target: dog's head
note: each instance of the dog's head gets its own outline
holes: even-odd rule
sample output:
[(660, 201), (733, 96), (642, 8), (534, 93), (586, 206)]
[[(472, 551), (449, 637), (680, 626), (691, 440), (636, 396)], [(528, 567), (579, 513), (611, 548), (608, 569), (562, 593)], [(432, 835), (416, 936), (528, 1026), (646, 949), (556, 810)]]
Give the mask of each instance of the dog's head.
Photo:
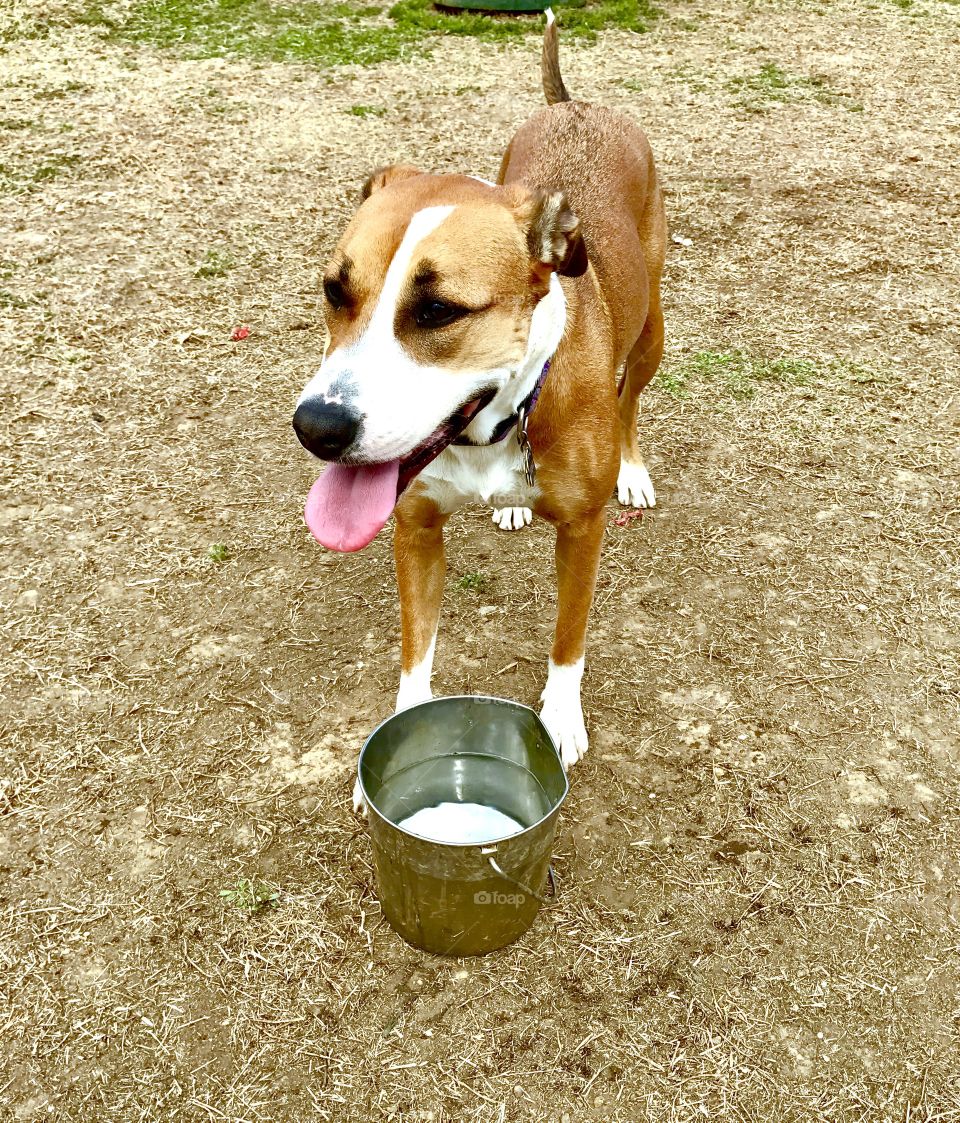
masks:
[(474, 416), (524, 373), (544, 348), (548, 358), (563, 331), (562, 316), (544, 314), (556, 274), (580, 275), (588, 266), (578, 221), (561, 193), (491, 185), (466, 176), (433, 176), (402, 165), (377, 170), (363, 187), (363, 202), (325, 268), (323, 282), (329, 342), (323, 365), (303, 390), (293, 421), (299, 441), (315, 456), (332, 462), (311, 490), (306, 512), (308, 526), (319, 541), (333, 549), (354, 550), (366, 545), (385, 523), (407, 483), (473, 421)]

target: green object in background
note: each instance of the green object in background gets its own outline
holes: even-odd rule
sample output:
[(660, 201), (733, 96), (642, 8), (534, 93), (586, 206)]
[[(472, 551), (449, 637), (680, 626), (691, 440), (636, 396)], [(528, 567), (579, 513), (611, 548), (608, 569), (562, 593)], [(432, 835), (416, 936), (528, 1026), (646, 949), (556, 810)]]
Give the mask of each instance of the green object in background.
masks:
[(550, 0), (448, 0), (438, 3), (438, 7), (458, 10), (463, 9), (503, 12), (541, 12), (552, 5)]

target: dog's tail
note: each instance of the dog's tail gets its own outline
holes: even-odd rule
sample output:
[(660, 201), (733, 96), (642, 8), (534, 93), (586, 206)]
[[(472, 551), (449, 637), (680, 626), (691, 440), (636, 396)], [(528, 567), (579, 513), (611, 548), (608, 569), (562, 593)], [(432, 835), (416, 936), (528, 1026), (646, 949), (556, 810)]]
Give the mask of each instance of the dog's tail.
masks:
[(571, 100), (560, 73), (558, 38), (556, 22), (552, 9), (547, 8), (545, 12), (547, 22), (544, 33), (541, 64), (542, 80), (545, 97), (548, 105)]

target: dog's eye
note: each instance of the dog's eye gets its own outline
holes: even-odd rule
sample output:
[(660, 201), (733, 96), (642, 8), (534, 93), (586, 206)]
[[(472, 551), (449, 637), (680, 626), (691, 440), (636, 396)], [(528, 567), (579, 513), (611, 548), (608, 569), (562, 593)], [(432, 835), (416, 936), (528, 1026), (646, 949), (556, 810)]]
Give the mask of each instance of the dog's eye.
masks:
[(468, 314), (468, 309), (436, 299), (426, 299), (419, 302), (414, 309), (414, 319), (418, 326), (426, 328), (443, 327)]
[(332, 279), (328, 279), (323, 282), (323, 287), (326, 299), (333, 310), (340, 310), (346, 302), (346, 296), (342, 285), (339, 281)]

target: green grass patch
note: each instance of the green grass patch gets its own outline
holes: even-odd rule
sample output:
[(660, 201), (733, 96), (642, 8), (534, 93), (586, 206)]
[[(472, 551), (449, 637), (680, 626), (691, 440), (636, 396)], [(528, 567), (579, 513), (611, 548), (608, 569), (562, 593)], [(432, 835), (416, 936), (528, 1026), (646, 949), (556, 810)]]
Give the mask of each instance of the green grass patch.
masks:
[(788, 357), (769, 359), (751, 356), (742, 351), (703, 351), (695, 353), (676, 365), (672, 364), (658, 371), (657, 382), (661, 389), (677, 399), (688, 398), (697, 382), (710, 383), (710, 391), (738, 400), (747, 400), (754, 397), (762, 384), (769, 383), (784, 386), (804, 385), (823, 375), (816, 364), (807, 359)]
[(59, 177), (65, 171), (79, 162), (79, 157), (70, 155), (58, 155), (51, 160), (36, 167), (31, 174), (32, 181), (37, 184)]
[(235, 884), (219, 891), (219, 895), (227, 903), (243, 911), (254, 914), (269, 908), (278, 907), (280, 894), (277, 887), (265, 882), (243, 878), (238, 878)]
[(715, 73), (699, 68), (686, 65), (680, 65), (672, 68), (672, 76), (684, 84), (689, 91), (697, 93), (708, 92), (715, 94), (717, 90), (719, 78)]
[(362, 118), (371, 117), (381, 117), (386, 115), (388, 111), (385, 107), (362, 105), (355, 105), (348, 108), (347, 112), (351, 115)]
[(68, 173), (81, 160), (78, 155), (66, 153), (54, 153), (36, 165), (26, 165), (0, 164), (0, 192), (23, 194), (37, 189), (47, 182)]
[(67, 98), (69, 94), (87, 93), (92, 91), (94, 87), (87, 83), (73, 80), (69, 80), (61, 86), (46, 87), (35, 92), (33, 96), (35, 100), (62, 100)]
[(12, 310), (23, 310), (29, 307), (32, 302), (8, 290), (0, 289), (0, 308)]
[(828, 105), (839, 105), (852, 111), (862, 111), (863, 107), (849, 98), (830, 89), (822, 77), (789, 74), (775, 63), (766, 63), (754, 74), (731, 79), (726, 84), (726, 89), (737, 95), (736, 106), (750, 113), (765, 113), (776, 106), (813, 101)]
[(658, 387), (674, 398), (681, 399), (689, 397), (689, 392), (687, 384), (689, 379), (689, 371), (682, 366), (676, 367), (672, 366), (666, 367), (662, 366), (658, 369), (655, 381)]
[(216, 95), (209, 95), (201, 104), (202, 110), (209, 115), (218, 116), (226, 116), (240, 108), (238, 105), (230, 103)]
[(891, 374), (882, 372), (854, 361), (842, 358), (835, 358), (827, 364), (825, 372), (827, 378), (835, 384), (863, 386), (894, 383), (895, 379)]
[(207, 550), (207, 558), (217, 564), (221, 564), (229, 559), (232, 555), (228, 546), (222, 543), (214, 543)]
[(263, 61), (298, 62), (324, 66), (351, 63), (367, 65), (398, 57), (405, 43), (395, 28), (383, 21), (380, 5), (308, 3), (276, 4), (261, 0), (142, 0), (118, 15), (99, 3), (89, 7), (82, 21), (102, 28), (108, 37), (175, 50), (190, 58), (237, 56)]
[(226, 276), (236, 263), (232, 255), (228, 252), (224, 251), (208, 250), (195, 270), (194, 275), (199, 278), (218, 278)]
[[(476, 12), (439, 11), (429, 0), (399, 0), (391, 6), (374, 3), (274, 3), (267, 0), (139, 0), (125, 10), (95, 1), (82, 14), (78, 21), (98, 28), (108, 38), (175, 50), (190, 58), (234, 56), (263, 61), (294, 62), (323, 67), (346, 64), (370, 65), (428, 50), (433, 39), (442, 34), (467, 35), (490, 41), (515, 41), (530, 33), (542, 33), (542, 17), (497, 16)], [(610, 27), (645, 32), (659, 13), (650, 0), (569, 0), (557, 10), (563, 34), (592, 40), (599, 29)]]
[(480, 594), (486, 591), (489, 587), (490, 582), (487, 576), (481, 572), (473, 572), (462, 575), (457, 582), (459, 588), (463, 590)]

